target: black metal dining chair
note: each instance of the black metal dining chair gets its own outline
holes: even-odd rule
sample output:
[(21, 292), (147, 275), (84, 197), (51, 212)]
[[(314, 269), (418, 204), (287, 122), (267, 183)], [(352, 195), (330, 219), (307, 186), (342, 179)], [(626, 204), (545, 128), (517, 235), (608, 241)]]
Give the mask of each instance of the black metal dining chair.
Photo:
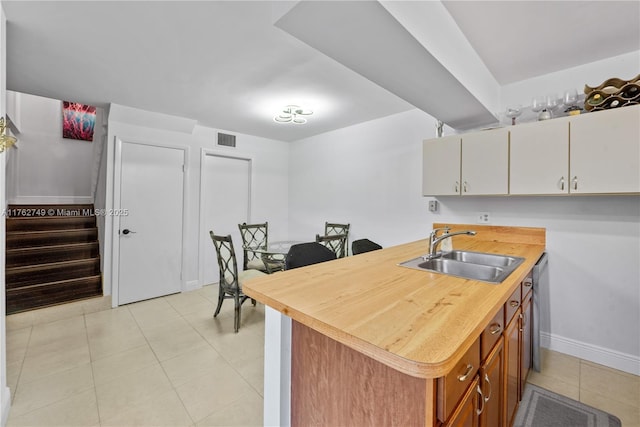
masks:
[[(242, 288), (243, 283), (249, 279), (266, 275), (264, 272), (254, 269), (250, 269), (238, 272), (236, 257), (231, 236), (227, 236), (215, 235), (213, 231), (210, 231), (210, 235), (216, 250), (219, 269), (220, 273), (218, 303), (214, 315), (215, 318), (219, 313), (225, 299), (233, 299), (235, 303), (234, 324), (234, 329), (236, 333), (239, 331), (241, 316), (241, 307), (244, 302), (250, 298), (243, 293)], [(251, 299), (253, 305), (256, 306), (256, 301)]]
[(355, 255), (376, 250), (382, 249), (382, 246), (370, 240), (365, 238), (366, 239), (360, 239), (352, 242), (352, 254)]
[(316, 235), (316, 242), (321, 244), (334, 252), (337, 258), (341, 258), (345, 257), (347, 253), (347, 249), (346, 242), (347, 236), (343, 234), (338, 234), (336, 235), (323, 235), (325, 236)]
[(316, 242), (308, 242), (292, 245), (287, 254), (285, 260), (285, 270), (293, 269), (328, 261), (335, 260), (336, 256), (334, 252), (321, 244)]

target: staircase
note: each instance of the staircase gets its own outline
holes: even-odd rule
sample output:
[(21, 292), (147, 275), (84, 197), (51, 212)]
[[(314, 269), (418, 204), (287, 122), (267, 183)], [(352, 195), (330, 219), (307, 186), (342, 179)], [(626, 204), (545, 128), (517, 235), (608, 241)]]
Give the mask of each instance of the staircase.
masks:
[(96, 219), (94, 215), (93, 205), (9, 205), (6, 223), (6, 313), (10, 314), (102, 295), (102, 285)]

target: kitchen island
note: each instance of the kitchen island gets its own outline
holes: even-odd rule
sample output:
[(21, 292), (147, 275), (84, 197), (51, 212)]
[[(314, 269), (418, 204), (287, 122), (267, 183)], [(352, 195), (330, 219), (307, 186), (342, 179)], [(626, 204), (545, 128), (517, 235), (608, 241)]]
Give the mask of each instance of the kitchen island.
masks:
[[(289, 414), (291, 425), (411, 425), (433, 426), (450, 421), (460, 408), (459, 403), (476, 388), (482, 334), (526, 280), (545, 248), (545, 230), (538, 228), (506, 227), (448, 224), (452, 231), (475, 229), (477, 236), (453, 236), (453, 248), (523, 257), (525, 261), (499, 285), (397, 266), (402, 262), (426, 254), (428, 246), (427, 239), (303, 268), (281, 272), (247, 282), (244, 287), (244, 292), (274, 310), (267, 313), (265, 361), (265, 406), (274, 405), (278, 408), (266, 408), (265, 423), (289, 424)], [(279, 379), (280, 400), (272, 403), (268, 393), (273, 377), (267, 378), (274, 368)], [(465, 378), (456, 387), (448, 386), (447, 375)], [(271, 339), (269, 328), (279, 328), (276, 339)], [(279, 412), (279, 420), (267, 416), (270, 410)], [(478, 360), (475, 365), (466, 361), (469, 355)], [(509, 319), (504, 314), (501, 334)], [(291, 337), (286, 325), (291, 318)], [(291, 393), (289, 403), (287, 393), (289, 380)]]

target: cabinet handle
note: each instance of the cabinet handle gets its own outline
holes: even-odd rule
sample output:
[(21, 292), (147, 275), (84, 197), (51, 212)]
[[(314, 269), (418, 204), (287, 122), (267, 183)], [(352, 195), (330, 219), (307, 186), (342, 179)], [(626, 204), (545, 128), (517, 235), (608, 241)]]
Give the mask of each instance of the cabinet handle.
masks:
[(476, 410), (476, 414), (479, 415), (483, 412), (485, 404), (485, 400), (486, 401), (483, 395), (480, 385), (477, 385), (476, 391), (480, 396), (480, 408)]
[(565, 180), (563, 175), (560, 180), (560, 187), (563, 192), (565, 188)]
[(468, 364), (466, 368), (466, 372), (462, 375), (458, 375), (457, 379), (461, 382), (462, 382), (466, 381), (471, 374), (473, 370), (473, 366), (472, 364)]
[(520, 326), (519, 331), (523, 332), (524, 331), (525, 323), (526, 325), (526, 320), (525, 316), (521, 313), (520, 312), (519, 317), (522, 321), (521, 322), (521, 328)]
[(573, 189), (576, 190), (578, 189), (578, 180), (577, 176), (574, 176), (573, 180), (572, 181)]
[(463, 190), (465, 193), (469, 190), (467, 190), (467, 185), (468, 185), (466, 181), (464, 181), (463, 184)]
[(459, 193), (459, 181), (456, 181), (455, 184), (455, 193)]
[(491, 335), (495, 335), (501, 332), (502, 332), (502, 328), (500, 324), (499, 323), (495, 323), (491, 325), (489, 330)]
[(523, 285), (527, 287), (531, 287), (532, 285), (532, 279), (530, 278), (528, 278), (523, 281)]
[(489, 401), (491, 397), (492, 393), (492, 387), (488, 374), (485, 373), (484, 379), (486, 383), (487, 383), (489, 387), (489, 391), (488, 396), (485, 396), (484, 399), (485, 402)]
[(511, 300), (510, 302), (510, 306), (514, 308), (518, 307), (519, 306), (519, 302), (515, 300)]

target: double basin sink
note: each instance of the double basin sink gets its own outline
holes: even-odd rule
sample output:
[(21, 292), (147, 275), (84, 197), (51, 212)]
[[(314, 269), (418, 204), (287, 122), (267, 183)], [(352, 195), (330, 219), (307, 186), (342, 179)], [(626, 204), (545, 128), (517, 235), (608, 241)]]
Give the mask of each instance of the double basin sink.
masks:
[(399, 264), (401, 266), (426, 271), (440, 273), (463, 278), (482, 281), (495, 284), (502, 283), (524, 260), (524, 258), (505, 255), (459, 250), (455, 250), (450, 252), (446, 252), (431, 258), (426, 256), (419, 257)]

